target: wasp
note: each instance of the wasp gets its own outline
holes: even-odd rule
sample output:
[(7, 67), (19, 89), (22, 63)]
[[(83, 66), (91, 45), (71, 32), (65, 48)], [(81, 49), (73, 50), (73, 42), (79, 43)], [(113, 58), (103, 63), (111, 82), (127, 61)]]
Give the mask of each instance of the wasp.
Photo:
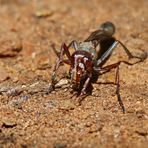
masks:
[[(145, 58), (146, 60), (147, 54), (145, 53), (141, 56), (134, 56), (127, 48), (122, 42), (114, 38), (113, 36), (115, 32), (115, 25), (111, 22), (106, 22), (102, 24), (101, 24), (98, 30), (95, 31), (90, 34), (87, 39), (82, 42), (78, 42), (74, 40), (67, 46), (64, 42), (61, 46), (60, 52), (58, 52), (53, 44), (52, 45), (53, 51), (57, 54), (58, 58), (57, 62), (54, 68), (51, 79), (51, 86), (53, 90), (56, 82), (56, 77), (57, 71), (62, 63), (67, 64), (70, 66), (69, 73), (70, 80), (70, 84), (74, 83), (75, 87), (79, 89), (80, 91), (80, 95), (79, 93), (80, 98), (86, 94), (86, 91), (89, 85), (92, 81), (96, 73), (97, 73), (98, 77), (102, 72), (107, 72), (111, 70), (116, 68), (116, 74), (115, 78), (116, 90), (117, 98), (120, 106), (121, 106), (123, 113), (125, 113), (125, 109), (120, 93), (120, 89), (119, 70), (119, 66), (122, 62), (123, 63), (130, 65), (134, 65), (133, 64), (126, 61), (119, 61), (113, 64), (107, 65), (108, 66), (103, 66), (106, 61), (111, 55), (113, 51), (117, 46), (119, 44), (122, 46), (129, 59), (134, 58), (139, 59), (136, 63), (144, 61)], [(100, 52), (96, 51), (98, 46), (100, 46)], [(70, 50), (71, 48), (75, 50), (74, 51), (71, 55)], [(64, 58), (65, 55), (68, 58)]]

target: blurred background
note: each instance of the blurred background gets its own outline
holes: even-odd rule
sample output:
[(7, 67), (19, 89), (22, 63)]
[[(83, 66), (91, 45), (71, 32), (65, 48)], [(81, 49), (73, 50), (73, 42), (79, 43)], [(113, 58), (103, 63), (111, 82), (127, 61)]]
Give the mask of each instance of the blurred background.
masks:
[[(148, 143), (148, 103), (147, 99), (148, 95), (148, 60), (145, 61), (132, 67), (121, 65), (121, 91), (127, 111), (126, 115), (122, 114), (115, 95), (115, 86), (94, 84), (93, 94), (87, 97), (81, 106), (77, 107), (73, 104), (73, 100), (69, 91), (66, 92), (62, 89), (57, 90), (50, 94), (45, 94), (46, 90), (50, 83), (50, 79), (55, 62), (57, 58), (51, 48), (51, 43), (54, 42), (58, 50), (63, 41), (67, 44), (73, 40), (82, 41), (87, 38), (89, 34), (99, 28), (100, 24), (107, 21), (113, 22), (116, 27), (115, 37), (123, 42), (130, 50), (134, 54), (141, 54), (141, 50), (148, 51), (148, 0), (70, 0), (0, 0), (0, 147), (53, 147), (57, 148), (72, 147), (137, 147), (147, 147)], [(113, 62), (125, 57), (125, 53), (116, 49), (115, 54), (115, 58), (109, 60)], [(111, 74), (102, 76), (99, 80), (108, 81), (114, 81), (114, 73), (109, 73)]]

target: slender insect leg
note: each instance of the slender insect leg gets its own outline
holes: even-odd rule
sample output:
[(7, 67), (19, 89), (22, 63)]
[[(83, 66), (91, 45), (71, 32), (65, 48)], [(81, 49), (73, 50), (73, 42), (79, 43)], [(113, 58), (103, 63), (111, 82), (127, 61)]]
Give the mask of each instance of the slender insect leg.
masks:
[(99, 72), (103, 71), (103, 72), (99, 74), (102, 74), (109, 72), (111, 69), (118, 67), (116, 66), (121, 64), (122, 63), (123, 63), (127, 65), (130, 65), (131, 66), (135, 64), (136, 63), (130, 63), (126, 61), (122, 60), (124, 61), (120, 61), (116, 63), (109, 65), (108, 65), (104, 67), (98, 67), (94, 68), (96, 72), (97, 70)]
[(89, 76), (86, 80), (81, 91), (80, 97), (81, 96), (83, 96), (86, 92), (86, 88), (87, 88), (89, 83), (92, 76), (90, 73)]
[(116, 40), (110, 47), (102, 56), (99, 60), (98, 58), (97, 65), (98, 66), (104, 62), (107, 58), (108, 58), (109, 54), (110, 56), (113, 50), (113, 48), (114, 50), (119, 43), (121, 46), (122, 46), (129, 58), (129, 59), (134, 58), (136, 58), (140, 60), (137, 62), (136, 63), (144, 61), (147, 57), (147, 53), (145, 51), (144, 54), (145, 55), (141, 56), (142, 57), (132, 55), (132, 54), (127, 48), (121, 41)]
[(70, 43), (68, 46), (68, 48), (73, 47), (75, 49), (73, 50), (78, 50), (78, 46), (76, 41), (74, 40), (71, 42)]
[[(54, 90), (54, 88), (56, 75), (56, 73), (61, 63), (64, 62), (67, 64), (69, 64), (67, 63), (71, 64), (71, 56), (69, 50), (69, 49), (64, 42), (61, 46), (61, 50), (60, 54), (59, 59), (58, 59), (53, 71), (51, 81), (52, 79), (52, 83), (51, 84)], [(66, 55), (68, 59), (69, 60), (63, 60), (63, 57), (65, 53)]]
[(116, 92), (118, 100), (119, 103), (122, 109), (123, 113), (125, 113), (125, 108), (120, 94), (120, 85), (119, 72), (119, 64), (117, 67), (116, 73), (116, 77), (115, 82), (117, 86), (116, 88)]
[(119, 61), (119, 62), (109, 65), (105, 66), (106, 67), (102, 67), (101, 66), (100, 71), (106, 70), (107, 71), (117, 67), (119, 65), (121, 65), (119, 64), (123, 61)]
[(118, 40), (118, 43), (122, 46), (129, 58), (130, 59), (131, 58), (135, 58), (133, 57), (137, 58), (137, 57), (132, 55), (132, 54), (122, 42)]
[(86, 90), (90, 81), (90, 80), (92, 76), (91, 73), (88, 78), (86, 80), (81, 91), (78, 101), (79, 105), (80, 105), (85, 96), (84, 95), (86, 94)]
[[(140, 60), (138, 62), (140, 62), (144, 61), (147, 57), (147, 53), (145, 51), (142, 56), (138, 56), (132, 55), (132, 54), (129, 50), (121, 41), (117, 40), (118, 42), (123, 48), (128, 56), (129, 59), (134, 58), (136, 58)], [(137, 62), (136, 62), (136, 63), (137, 63)]]
[[(78, 50), (77, 43), (74, 39), (71, 43), (70, 41), (70, 44), (67, 46), (68, 50), (71, 46), (72, 47), (76, 50)], [(51, 46), (53, 50), (57, 57), (60, 57), (60, 52), (57, 51), (55, 47), (55, 44), (53, 43), (51, 43)]]
[(59, 59), (60, 56), (60, 52), (57, 51), (55, 46), (55, 42), (54, 44), (52, 41), (51, 46), (54, 52)]
[(101, 62), (104, 62), (112, 52), (115, 47), (119, 44), (118, 41), (116, 41), (111, 45), (113, 46), (109, 46), (111, 47), (102, 55), (100, 59), (98, 59), (97, 64), (98, 67), (99, 65), (103, 63)]
[[(103, 70), (110, 71), (111, 69), (116, 68), (117, 68), (116, 72), (115, 83), (117, 85), (116, 92), (119, 104), (121, 106), (123, 113), (125, 113), (125, 109), (120, 93), (120, 86), (119, 71), (119, 66), (121, 62), (126, 62), (124, 61), (119, 61), (119, 62), (106, 66), (100, 69)], [(128, 64), (128, 62), (125, 63)]]

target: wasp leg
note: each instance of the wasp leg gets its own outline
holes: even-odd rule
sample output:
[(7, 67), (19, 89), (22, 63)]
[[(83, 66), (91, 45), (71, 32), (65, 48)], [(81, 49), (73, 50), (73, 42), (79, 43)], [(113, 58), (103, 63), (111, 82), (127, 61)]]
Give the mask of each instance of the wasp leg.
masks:
[(123, 103), (122, 98), (120, 94), (120, 82), (119, 75), (120, 77), (119, 72), (119, 65), (117, 65), (116, 76), (115, 82), (117, 86), (116, 88), (116, 92), (118, 100), (119, 103), (122, 109), (123, 113), (125, 113), (125, 108)]
[[(117, 67), (116, 65), (120, 64), (119, 65), (122, 63), (127, 64), (125, 65), (130, 65), (131, 66), (135, 64), (136, 63), (130, 63), (126, 61), (117, 61), (119, 62), (109, 65), (108, 65), (104, 67), (94, 67), (94, 70), (97, 72), (99, 72), (99, 75), (106, 74), (104, 73), (110, 72), (110, 70)], [(110, 67), (111, 67), (111, 68), (110, 69)]]
[[(78, 50), (77, 42), (74, 40), (71, 42), (70, 43), (67, 47), (69, 49), (71, 47), (72, 47), (76, 50)], [(51, 46), (53, 50), (57, 57), (60, 57), (60, 52), (57, 51), (55, 47), (55, 44), (53, 43), (51, 43)]]
[(88, 86), (92, 76), (92, 74), (89, 74), (89, 75), (84, 84), (79, 97), (79, 105), (83, 99), (83, 97), (86, 93), (86, 90)]
[(145, 51), (144, 54), (141, 56), (136, 56), (132, 55), (132, 54), (122, 42), (118, 40), (116, 40), (105, 53), (104, 53), (100, 59), (99, 58), (97, 62), (97, 66), (98, 66), (104, 62), (112, 52), (113, 50), (113, 48), (114, 50), (119, 43), (123, 48), (128, 56), (129, 59), (134, 58), (136, 58), (140, 60), (133, 64), (135, 64), (143, 61), (147, 58), (147, 54)]
[(68, 48), (72, 47), (74, 50), (78, 50), (78, 45), (77, 41), (73, 40), (68, 46)]
[(111, 45), (113, 46), (109, 46), (111, 47), (102, 55), (100, 59), (98, 59), (97, 64), (98, 67), (101, 63), (102, 65), (102, 61), (103, 62), (107, 59), (105, 58), (109, 58), (107, 57), (112, 53), (113, 49), (120, 43), (117, 41), (116, 41)]
[(59, 59), (60, 56), (60, 52), (57, 51), (55, 46), (55, 42), (54, 44), (52, 41), (51, 46), (54, 52)]
[[(72, 62), (71, 57), (69, 50), (69, 48), (64, 42), (61, 46), (60, 55), (54, 68), (51, 79), (51, 90), (53, 90), (55, 85), (55, 83), (56, 73), (61, 64), (61, 63), (65, 63), (71, 65)], [(65, 53), (68, 59), (67, 60), (63, 60), (63, 57)]]
[(119, 71), (119, 67), (121, 62), (125, 62), (123, 63), (130, 65), (132, 64), (125, 61), (119, 61), (119, 62), (106, 66), (100, 69), (103, 70), (110, 71), (111, 69), (116, 68), (117, 68), (116, 73), (115, 83), (117, 87), (116, 88), (116, 92), (119, 104), (121, 107), (124, 114), (125, 112), (125, 108), (123, 103), (122, 98), (120, 94), (120, 86)]
[(144, 61), (147, 57), (147, 53), (143, 51), (143, 55), (139, 56), (132, 55), (132, 54), (129, 50), (128, 48), (127, 50), (127, 48), (121, 41), (117, 40), (118, 43), (122, 46), (129, 58), (129, 59), (134, 58), (136, 58), (140, 60), (135, 63), (138, 63)]

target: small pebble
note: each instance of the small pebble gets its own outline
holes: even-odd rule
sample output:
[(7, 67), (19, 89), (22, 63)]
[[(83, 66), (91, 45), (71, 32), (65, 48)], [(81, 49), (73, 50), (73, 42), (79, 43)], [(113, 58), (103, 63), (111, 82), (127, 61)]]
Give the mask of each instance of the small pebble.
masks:
[(57, 88), (59, 88), (63, 86), (68, 84), (68, 80), (66, 79), (62, 79), (54, 86)]
[(54, 13), (53, 11), (45, 10), (41, 10), (36, 12), (35, 11), (35, 16), (38, 18), (43, 18), (52, 16)]
[(74, 109), (74, 103), (69, 100), (64, 100), (60, 103), (60, 107), (58, 108), (65, 110), (69, 110)]
[(2, 127), (8, 128), (12, 128), (16, 126), (18, 124), (16, 122), (9, 120), (7, 120), (3, 122)]

